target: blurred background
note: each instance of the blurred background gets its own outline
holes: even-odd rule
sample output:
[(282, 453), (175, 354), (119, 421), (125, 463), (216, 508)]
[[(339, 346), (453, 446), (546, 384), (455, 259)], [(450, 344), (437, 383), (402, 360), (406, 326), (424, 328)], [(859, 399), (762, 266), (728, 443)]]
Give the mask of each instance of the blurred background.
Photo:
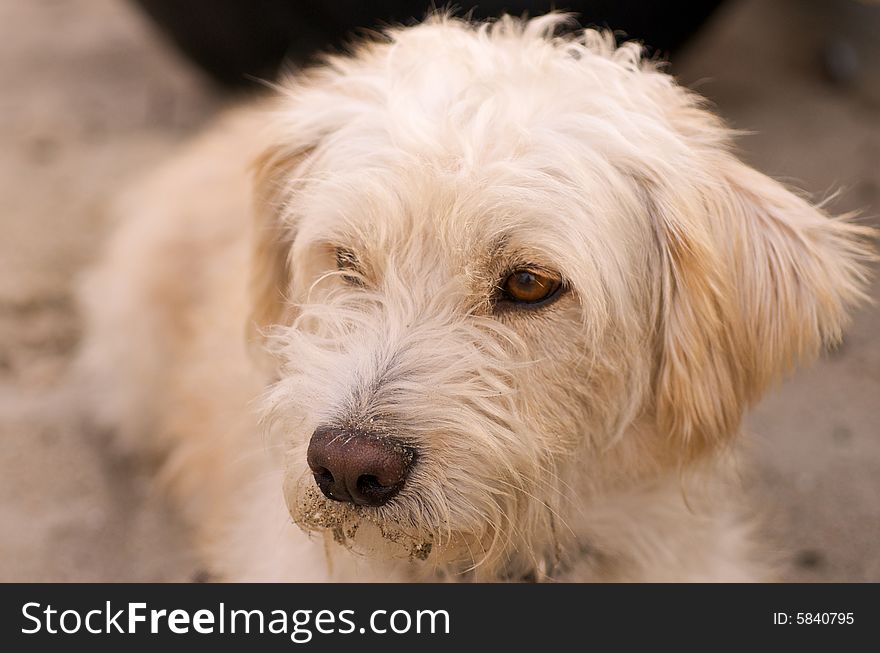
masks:
[[(0, 0), (0, 581), (162, 581), (203, 579), (176, 517), (150, 488), (147, 473), (133, 462), (114, 458), (78, 423), (76, 390), (63, 382), (79, 336), (79, 320), (70, 295), (77, 275), (97, 254), (109, 227), (102, 208), (116, 189), (163, 160), (226, 105), (260, 91), (255, 78), (271, 78), (285, 59), (294, 67), (316, 48), (339, 48), (354, 29), (423, 16), (425, 5), (396, 1), (196, 0)], [(709, 98), (731, 125), (748, 133), (738, 141), (743, 158), (760, 169), (821, 199), (841, 190), (830, 206), (833, 211), (861, 210), (867, 222), (880, 225), (880, 4), (865, 0), (725, 0), (701, 2), (554, 2), (580, 11), (582, 23), (606, 25), (644, 40), (658, 56), (669, 56), (674, 75)], [(880, 308), (876, 305), (858, 311), (841, 347), (773, 392), (748, 418), (743, 484), (763, 516), (763, 535), (779, 558), (784, 579), (798, 581), (880, 581)], [(482, 2), (474, 15), (544, 12), (551, 2)], [(873, 284), (872, 296), (880, 300), (880, 284)]]

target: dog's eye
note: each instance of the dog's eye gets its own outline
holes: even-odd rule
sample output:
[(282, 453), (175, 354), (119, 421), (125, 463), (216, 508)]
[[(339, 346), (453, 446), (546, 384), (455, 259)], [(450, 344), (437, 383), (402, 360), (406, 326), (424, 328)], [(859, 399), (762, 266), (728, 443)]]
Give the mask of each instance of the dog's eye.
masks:
[(358, 258), (352, 250), (340, 247), (335, 249), (335, 256), (337, 269), (342, 272), (351, 272), (351, 274), (344, 274), (343, 277), (347, 283), (354, 285), (363, 285), (360, 275), (360, 270)]
[(525, 269), (513, 271), (505, 280), (501, 287), (503, 298), (509, 301), (520, 304), (537, 304), (545, 302), (555, 297), (563, 287), (562, 280), (541, 272)]

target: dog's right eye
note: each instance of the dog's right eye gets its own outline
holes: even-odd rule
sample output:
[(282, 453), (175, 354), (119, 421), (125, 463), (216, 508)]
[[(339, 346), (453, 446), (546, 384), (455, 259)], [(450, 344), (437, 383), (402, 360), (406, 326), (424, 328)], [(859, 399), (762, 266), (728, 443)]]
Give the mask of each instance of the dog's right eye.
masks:
[(361, 275), (359, 260), (354, 252), (347, 248), (338, 247), (335, 251), (335, 255), (337, 270), (344, 273), (349, 272), (352, 274), (343, 274), (343, 277), (346, 282), (352, 285), (363, 286)]
[(501, 286), (502, 298), (513, 303), (525, 305), (538, 305), (551, 301), (563, 288), (562, 280), (542, 272), (530, 269), (518, 269), (508, 275)]

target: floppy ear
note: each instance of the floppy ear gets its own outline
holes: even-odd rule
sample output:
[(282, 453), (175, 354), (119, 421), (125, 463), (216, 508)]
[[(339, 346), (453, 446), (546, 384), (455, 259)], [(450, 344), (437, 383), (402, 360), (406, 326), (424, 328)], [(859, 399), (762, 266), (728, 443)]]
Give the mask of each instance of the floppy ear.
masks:
[(261, 342), (265, 330), (273, 325), (282, 323), (290, 316), (287, 301), (290, 292), (291, 276), (289, 255), (294, 235), (294, 226), (284, 213), (294, 184), (295, 171), (307, 154), (303, 151), (291, 153), (278, 146), (270, 146), (256, 160), (253, 165), (254, 177), (252, 239), (250, 265), (250, 312), (247, 325), (247, 331), (250, 342)]
[(663, 267), (659, 359), (656, 382), (656, 417), (661, 430), (680, 442), (686, 457), (695, 457), (737, 432), (745, 408), (757, 399), (769, 384), (800, 363), (813, 359), (824, 346), (838, 341), (850, 307), (865, 298), (866, 262), (873, 257), (867, 242), (873, 230), (851, 223), (849, 216), (834, 218), (726, 153), (718, 163), (715, 179), (682, 206), (660, 217), (659, 236)]
[(292, 312), (288, 300), (291, 288), (291, 263), (289, 257), (296, 230), (296, 215), (289, 209), (305, 182), (311, 158), (325, 138), (351, 123), (360, 105), (350, 99), (357, 91), (353, 85), (339, 83), (346, 69), (335, 65), (331, 57), (325, 66), (299, 72), (277, 85), (277, 97), (264, 108), (265, 134), (268, 144), (253, 163), (253, 221), (250, 278), (250, 292), (251, 308), (247, 326), (249, 340), (260, 344), (264, 330), (273, 325), (289, 322)]

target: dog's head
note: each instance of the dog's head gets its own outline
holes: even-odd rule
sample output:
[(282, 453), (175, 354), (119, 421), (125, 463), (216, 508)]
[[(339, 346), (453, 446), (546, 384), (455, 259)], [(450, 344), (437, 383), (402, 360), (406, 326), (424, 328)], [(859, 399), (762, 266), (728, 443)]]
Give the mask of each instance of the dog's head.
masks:
[(294, 519), (306, 529), (325, 529), (343, 543), (396, 549), (411, 556), (518, 575), (546, 571), (564, 550), (577, 505), (609, 486), (631, 483), (702, 460), (736, 434), (743, 411), (773, 380), (839, 336), (847, 307), (862, 296), (865, 230), (822, 211), (736, 159), (729, 151), (729, 133), (696, 97), (643, 59), (635, 43), (616, 48), (611, 36), (591, 31), (558, 39), (551, 35), (562, 19), (552, 16), (525, 22), (509, 19), (478, 27), (440, 17), (335, 59), (285, 84), (273, 116), (272, 143), (258, 164), (251, 328), (272, 355), (274, 379), (266, 398), (267, 417), (287, 445), (287, 501)]

